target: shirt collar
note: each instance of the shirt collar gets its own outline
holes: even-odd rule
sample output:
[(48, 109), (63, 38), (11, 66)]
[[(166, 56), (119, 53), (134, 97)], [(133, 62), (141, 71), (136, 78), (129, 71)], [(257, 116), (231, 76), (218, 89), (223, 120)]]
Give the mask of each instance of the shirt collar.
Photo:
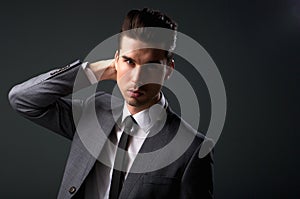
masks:
[[(148, 108), (133, 115), (132, 116), (135, 120), (139, 127), (141, 128), (147, 133), (152, 126), (159, 120), (161, 120), (163, 113), (165, 110), (167, 106), (167, 102), (162, 92), (160, 92), (160, 100), (155, 104)], [(126, 102), (124, 102), (122, 118), (122, 122), (123, 124), (124, 120), (126, 117), (131, 115), (127, 107)]]

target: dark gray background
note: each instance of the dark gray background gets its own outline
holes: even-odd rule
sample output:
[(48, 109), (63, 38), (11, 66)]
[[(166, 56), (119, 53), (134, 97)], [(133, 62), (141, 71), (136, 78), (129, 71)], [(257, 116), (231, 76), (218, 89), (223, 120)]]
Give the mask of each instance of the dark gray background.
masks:
[[(209, 53), (219, 68), (224, 81), (228, 97), (228, 109), (225, 127), (215, 149), (215, 198), (300, 198), (299, 185), (300, 169), (299, 150), (299, 93), (298, 88), (300, 71), (299, 62), (300, 4), (295, 0), (279, 1), (177, 1), (124, 1), (119, 0), (109, 1), (90, 0), (86, 1), (56, 1), (19, 1), (1, 2), (0, 10), (1, 34), (0, 41), (1, 71), (1, 116), (0, 151), (0, 198), (55, 198), (59, 187), (69, 149), (70, 142), (24, 119), (13, 111), (9, 105), (7, 98), (8, 91), (14, 85), (40, 73), (62, 66), (77, 58), (83, 59), (89, 51), (108, 37), (118, 32), (122, 20), (127, 11), (133, 8), (152, 7), (166, 12), (178, 22), (180, 31), (190, 36), (200, 43)], [(205, 127), (208, 123), (209, 110), (204, 99), (200, 111), (204, 110), (204, 121), (200, 129), (205, 131)], [(191, 79), (199, 85), (199, 89), (205, 91), (202, 80)]]

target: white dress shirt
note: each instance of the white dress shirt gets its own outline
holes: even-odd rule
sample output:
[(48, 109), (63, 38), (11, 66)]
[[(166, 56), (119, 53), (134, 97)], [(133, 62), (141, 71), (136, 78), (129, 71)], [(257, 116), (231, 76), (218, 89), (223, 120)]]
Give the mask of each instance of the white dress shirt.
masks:
[[(116, 146), (117, 146), (124, 128), (124, 121), (127, 116), (131, 115), (127, 107), (126, 101), (125, 103), (124, 101), (123, 112), (120, 126), (116, 125), (110, 136), (110, 139), (114, 145), (109, 144), (105, 144), (101, 152), (101, 156), (110, 162), (108, 166), (99, 161), (96, 161), (95, 170), (89, 178), (86, 183), (85, 192), (85, 197), (91, 199), (109, 199), (109, 193), (112, 176), (113, 169), (109, 165), (113, 165), (116, 153)], [(165, 111), (163, 111), (167, 105), (165, 98), (161, 92), (161, 96), (159, 102), (149, 108), (132, 115), (135, 120), (137, 124), (132, 127), (130, 131), (132, 136), (129, 141), (128, 151), (129, 157), (129, 161), (127, 171), (125, 178), (126, 179), (129, 171), (133, 163), (135, 158), (143, 144), (152, 126), (163, 119)], [(86, 61), (82, 66), (87, 76), (91, 83), (96, 83), (97, 80), (91, 69), (88, 68), (88, 64)]]

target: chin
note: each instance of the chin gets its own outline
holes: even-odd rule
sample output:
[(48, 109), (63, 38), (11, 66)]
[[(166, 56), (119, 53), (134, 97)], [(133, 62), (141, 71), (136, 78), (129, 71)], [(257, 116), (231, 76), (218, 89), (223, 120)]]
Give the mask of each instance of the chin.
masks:
[(134, 99), (128, 99), (130, 100), (126, 100), (127, 104), (133, 107), (140, 108), (148, 105), (145, 105), (147, 104)]
[(127, 104), (131, 106), (138, 107), (139, 106), (139, 102), (137, 100), (133, 99), (130, 99), (130, 98), (126, 100)]

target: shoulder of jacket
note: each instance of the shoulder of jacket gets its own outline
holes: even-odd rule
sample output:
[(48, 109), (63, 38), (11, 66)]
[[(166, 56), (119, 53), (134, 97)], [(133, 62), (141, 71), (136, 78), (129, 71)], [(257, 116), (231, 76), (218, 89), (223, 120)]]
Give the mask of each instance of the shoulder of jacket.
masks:
[(112, 95), (103, 91), (98, 91), (92, 95), (85, 100), (85, 106), (91, 106), (91, 105), (96, 107), (97, 110), (97, 108), (106, 109), (111, 109), (117, 106), (120, 106), (120, 104), (123, 104), (123, 100)]

